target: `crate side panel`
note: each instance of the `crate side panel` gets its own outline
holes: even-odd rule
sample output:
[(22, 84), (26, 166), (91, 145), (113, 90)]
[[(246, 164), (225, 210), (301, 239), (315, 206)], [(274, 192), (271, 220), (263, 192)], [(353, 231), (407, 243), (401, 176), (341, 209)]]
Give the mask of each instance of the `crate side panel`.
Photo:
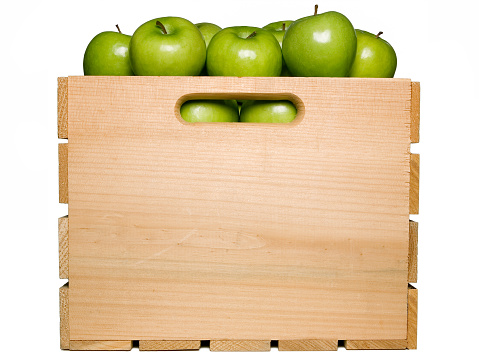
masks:
[[(407, 297), (409, 209), (410, 80), (321, 79), (193, 78), (74, 78), (69, 78), (69, 157), (70, 291), (71, 335), (73, 340), (217, 340), (292, 339), (317, 338), (335, 340), (339, 338), (374, 339), (405, 338), (407, 327)], [(193, 93), (205, 94), (214, 91), (236, 95), (240, 93), (292, 93), (303, 101), (302, 120), (290, 126), (239, 124), (184, 125), (175, 115), (178, 98)]]

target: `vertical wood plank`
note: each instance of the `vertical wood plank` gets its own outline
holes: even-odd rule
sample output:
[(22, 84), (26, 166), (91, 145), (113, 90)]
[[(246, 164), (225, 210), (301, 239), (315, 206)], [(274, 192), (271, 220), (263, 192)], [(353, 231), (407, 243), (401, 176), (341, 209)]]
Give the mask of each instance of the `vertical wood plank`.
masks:
[(132, 349), (133, 345), (132, 341), (93, 341), (87, 340), (89, 341), (70, 341), (70, 350), (73, 351), (128, 351)]
[(317, 340), (314, 339), (310, 340), (278, 340), (278, 350), (281, 351), (336, 351), (338, 348), (338, 340)]
[(406, 349), (407, 344), (405, 339), (400, 339), (396, 340), (345, 340), (345, 348), (348, 350), (393, 350)]
[(70, 337), (69, 314), (69, 283), (67, 283), (59, 289), (60, 308), (60, 348), (64, 350), (70, 349)]
[(68, 225), (69, 223), (68, 216), (65, 216), (58, 219), (58, 228), (59, 250), (59, 277), (62, 279), (68, 279), (69, 273), (69, 256), (68, 233)]
[(60, 139), (68, 139), (68, 77), (58, 77), (57, 104), (57, 115), (58, 137)]
[(417, 333), (418, 311), (418, 290), (414, 287), (410, 285), (408, 291), (408, 319), (407, 342), (407, 349), (417, 349)]
[(59, 203), (68, 203), (68, 143), (59, 143), (58, 146), (59, 173)]
[(210, 351), (226, 351), (230, 352), (235, 351), (245, 352), (250, 351), (270, 351), (271, 347), (271, 340), (210, 340)]
[(201, 340), (139, 340), (139, 351), (163, 351), (186, 350), (199, 350), (201, 346)]
[(419, 214), (419, 176), (420, 158), (420, 154), (410, 154), (410, 181), (409, 204), (409, 214)]
[(420, 115), (420, 82), (412, 82), (411, 85), (411, 143), (419, 143), (419, 137)]
[(418, 223), (414, 221), (409, 221), (409, 244), (408, 267), (408, 283), (417, 283), (418, 251)]

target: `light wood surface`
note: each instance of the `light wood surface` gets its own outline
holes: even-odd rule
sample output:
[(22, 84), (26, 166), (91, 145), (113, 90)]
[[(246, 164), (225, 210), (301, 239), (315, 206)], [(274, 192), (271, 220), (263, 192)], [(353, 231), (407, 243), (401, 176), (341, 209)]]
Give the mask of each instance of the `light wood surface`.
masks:
[(58, 143), (58, 150), (59, 172), (59, 203), (68, 203), (68, 143)]
[(186, 350), (199, 350), (201, 346), (201, 340), (139, 340), (139, 351), (163, 351)]
[(68, 79), (69, 78), (65, 77), (58, 78), (57, 101), (57, 123), (58, 139), (68, 139)]
[(338, 340), (278, 340), (278, 350), (281, 351), (336, 351), (338, 348)]
[(417, 283), (418, 257), (418, 222), (410, 221), (409, 224), (409, 245), (408, 268), (408, 283)]
[(411, 143), (418, 143), (419, 141), (420, 114), (420, 82), (412, 82), (411, 85), (412, 86), (411, 91)]
[(210, 343), (210, 351), (235, 352), (247, 352), (254, 351), (259, 352), (266, 351), (270, 351), (271, 347), (271, 340), (211, 340)]
[(96, 341), (92, 340), (86, 341), (78, 341), (72, 340), (74, 341), (70, 341), (70, 350), (73, 351), (129, 351), (133, 348), (132, 341)]
[[(243, 341), (271, 338), (278, 340), (298, 340), (307, 337), (336, 341), (340, 338), (387, 340), (406, 337), (409, 234), (409, 198), (411, 81), (398, 79), (266, 78), (72, 77), (68, 78), (68, 163), (70, 319), (70, 336), (73, 341), (184, 340), (208, 339), (217, 344), (224, 338)], [(182, 101), (194, 98), (278, 98), (292, 100), (298, 110), (297, 120), (290, 124), (184, 124), (178, 113)]]
[(402, 349), (406, 349), (407, 343), (406, 339), (399, 339), (395, 340), (349, 340), (345, 341), (345, 348), (348, 350), (389, 350), (396, 349), (394, 350)]
[(407, 349), (417, 349), (417, 336), (418, 314), (418, 290), (414, 287), (410, 285), (408, 291), (408, 320), (407, 343)]
[(68, 263), (69, 259), (68, 236), (68, 216), (65, 216), (58, 219), (58, 226), (59, 248), (59, 277), (62, 279), (68, 279), (68, 271), (69, 265)]
[(410, 165), (410, 186), (409, 190), (410, 195), (409, 208), (410, 214), (419, 214), (419, 177), (420, 155), (418, 154), (411, 154)]
[(64, 284), (59, 290), (60, 310), (60, 348), (64, 350), (70, 349), (70, 335), (69, 314), (69, 283)]

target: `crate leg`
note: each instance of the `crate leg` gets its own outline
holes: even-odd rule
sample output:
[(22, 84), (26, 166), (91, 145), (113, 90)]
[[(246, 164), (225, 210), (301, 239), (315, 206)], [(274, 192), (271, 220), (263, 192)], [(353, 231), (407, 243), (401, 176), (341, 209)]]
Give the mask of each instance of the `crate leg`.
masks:
[(185, 350), (199, 350), (201, 346), (201, 340), (139, 340), (139, 351), (162, 351)]
[(338, 348), (338, 340), (320, 340), (313, 339), (309, 340), (278, 340), (278, 350), (281, 351), (336, 351)]
[(271, 340), (210, 340), (210, 351), (239, 351), (243, 352), (252, 351), (270, 351), (271, 347)]

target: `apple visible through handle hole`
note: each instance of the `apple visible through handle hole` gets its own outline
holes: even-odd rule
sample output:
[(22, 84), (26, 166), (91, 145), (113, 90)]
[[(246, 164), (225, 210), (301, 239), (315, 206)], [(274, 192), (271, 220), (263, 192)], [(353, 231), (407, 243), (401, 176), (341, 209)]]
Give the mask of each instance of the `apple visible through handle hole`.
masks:
[(204, 123), (227, 122), (262, 123), (287, 124), (291, 123), (297, 118), (298, 111), (294, 103), (287, 99), (222, 99), (216, 95), (214, 99), (202, 98), (198, 96), (194, 98), (180, 99), (177, 107), (179, 110), (179, 117), (187, 123)]

